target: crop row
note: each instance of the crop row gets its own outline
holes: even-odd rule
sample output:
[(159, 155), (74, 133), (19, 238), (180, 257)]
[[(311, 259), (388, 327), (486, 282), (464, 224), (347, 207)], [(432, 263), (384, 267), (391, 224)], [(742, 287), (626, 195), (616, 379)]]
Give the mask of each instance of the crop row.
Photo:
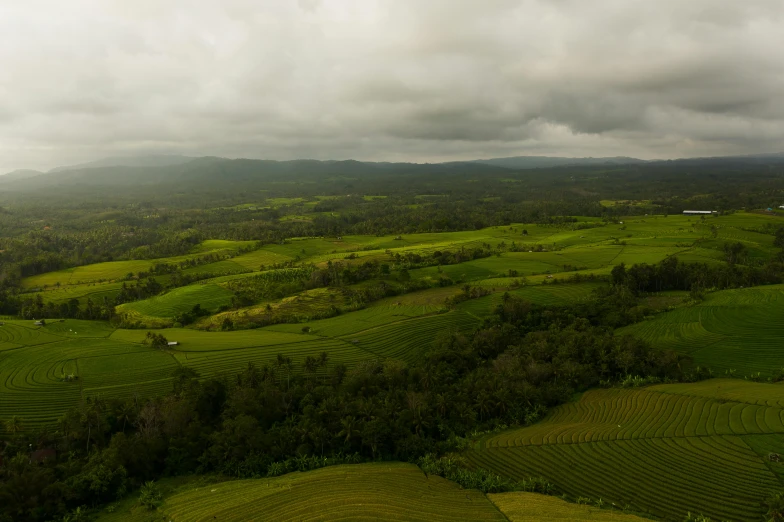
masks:
[(613, 440), (721, 435), (735, 435), (757, 433), (784, 433), (784, 411), (780, 408), (706, 398), (647, 391), (612, 390), (593, 390), (585, 393), (580, 401), (559, 406), (542, 422), (530, 427), (502, 433), (488, 440), (487, 447), (495, 447), (552, 444), (565, 444)]
[(570, 495), (604, 499), (619, 506), (629, 505), (636, 511), (644, 511), (660, 517), (681, 518), (686, 511), (702, 513), (720, 520), (750, 520), (762, 515), (761, 501), (780, 488), (779, 482), (760, 457), (739, 438), (730, 436), (665, 438), (485, 449), (469, 452), (470, 463), (516, 479), (538, 476), (548, 479)]
[(143, 315), (154, 317), (172, 317), (177, 314), (189, 312), (198, 303), (203, 310), (214, 311), (223, 305), (228, 305), (233, 295), (231, 291), (215, 284), (196, 284), (175, 289), (165, 294), (147, 299), (121, 305), (117, 311), (130, 310)]
[[(586, 522), (591, 521), (614, 522), (644, 522), (648, 520), (637, 516), (623, 513), (606, 507), (604, 509), (585, 504), (579, 504), (551, 496), (536, 493), (520, 492), (488, 494), (488, 497), (511, 522), (537, 522), (550, 520), (559, 522), (574, 521)], [(621, 509), (620, 505), (614, 509)]]
[(434, 340), (440, 335), (452, 331), (465, 331), (474, 328), (478, 325), (478, 320), (471, 315), (458, 311), (454, 311), (449, 313), (410, 319), (368, 330), (343, 338), (348, 341), (354, 343), (361, 348), (379, 356), (411, 361), (426, 351)]
[[(593, 283), (581, 283), (577, 284), (539, 285), (527, 286), (517, 290), (508, 291), (510, 295), (522, 298), (537, 304), (548, 305), (560, 305), (578, 302), (588, 297), (593, 289), (597, 288), (601, 284)], [(502, 303), (503, 294), (495, 293), (482, 297), (466, 301), (459, 305), (458, 309), (468, 312), (481, 317), (490, 314), (495, 307)]]
[(446, 520), (494, 520), (501, 521), (506, 520), (481, 493), (461, 489), (455, 484), (435, 476), (425, 477), (415, 465), (397, 463), (381, 463), (331, 467), (269, 479), (233, 481), (176, 494), (166, 501), (164, 508), (174, 521), (181, 522), (217, 519), (227, 521), (238, 520), (391, 520), (431, 521)]
[(653, 386), (647, 389), (670, 394), (712, 398), (721, 401), (729, 401), (784, 408), (784, 386), (774, 386), (764, 383), (757, 383), (739, 379), (712, 379), (691, 383), (666, 384)]
[(209, 377), (217, 374), (238, 372), (245, 368), (250, 361), (260, 367), (265, 364), (274, 365), (279, 354), (292, 359), (293, 371), (299, 373), (303, 372), (303, 362), (307, 356), (316, 356), (325, 351), (329, 357), (329, 366), (339, 363), (350, 365), (364, 359), (372, 358), (374, 356), (352, 344), (338, 340), (326, 338), (315, 338), (310, 341), (234, 349), (185, 353), (177, 353), (176, 357), (182, 365), (192, 368), (200, 373), (202, 377)]
[(303, 327), (309, 327), (311, 333), (322, 336), (333, 337), (343, 336), (381, 326), (432, 313), (440, 309), (440, 307), (432, 306), (374, 306), (326, 319), (311, 321), (304, 324), (286, 324), (276, 325), (266, 329), (284, 332), (301, 332)]
[(671, 349), (692, 355), (696, 363), (719, 371), (734, 369), (742, 375), (757, 371), (768, 373), (773, 369), (784, 367), (784, 354), (780, 349), (781, 338), (784, 334), (784, 324), (780, 319), (784, 313), (784, 285), (724, 291), (709, 294), (704, 302), (699, 305), (660, 314), (656, 318), (627, 327), (617, 332), (631, 334), (646, 340), (657, 347)]
[[(41, 345), (24, 347), (2, 353), (0, 360), (0, 418), (4, 419), (14, 415), (22, 417), (26, 425), (50, 423), (69, 409), (78, 405), (80, 397), (95, 395), (118, 397), (128, 397), (136, 393), (145, 396), (163, 393), (171, 389), (170, 376), (177, 364), (172, 357), (142, 346), (101, 339), (76, 339)], [(77, 380), (69, 381), (64, 378), (70, 375), (78, 376)]]

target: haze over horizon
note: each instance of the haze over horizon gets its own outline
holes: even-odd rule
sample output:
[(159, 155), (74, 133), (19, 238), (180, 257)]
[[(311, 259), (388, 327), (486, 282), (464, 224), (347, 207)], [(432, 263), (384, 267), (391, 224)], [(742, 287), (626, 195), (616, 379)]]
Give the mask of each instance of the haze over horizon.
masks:
[(777, 1), (740, 2), (702, 0), (649, 2), (609, 0), (594, 2), (529, 0), (449, 1), (300, 0), (296, 2), (184, 2), (74, 0), (68, 3), (34, 0), (0, 8), (0, 174), (20, 168), (43, 170), (114, 156), (170, 154), (278, 159), (354, 159), (368, 161), (436, 162), (523, 155), (578, 157), (629, 156), (650, 160), (784, 151), (784, 64), (778, 50), (784, 47), (784, 3)]

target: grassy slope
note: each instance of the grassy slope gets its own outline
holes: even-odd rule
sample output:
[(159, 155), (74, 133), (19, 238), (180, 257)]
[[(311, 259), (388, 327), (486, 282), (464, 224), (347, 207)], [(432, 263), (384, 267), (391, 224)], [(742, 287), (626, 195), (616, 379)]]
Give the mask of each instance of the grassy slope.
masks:
[(748, 520), (762, 515), (761, 503), (769, 495), (781, 489), (780, 474), (772, 469), (765, 456), (773, 440), (784, 441), (784, 410), (781, 406), (782, 387), (731, 380), (713, 380), (700, 383), (656, 386), (642, 390), (594, 390), (585, 393), (579, 401), (558, 407), (543, 421), (531, 427), (512, 430), (488, 437), (467, 455), (473, 464), (513, 477), (543, 476), (571, 495), (598, 498), (657, 516), (680, 518), (688, 511), (703, 513), (721, 520)]

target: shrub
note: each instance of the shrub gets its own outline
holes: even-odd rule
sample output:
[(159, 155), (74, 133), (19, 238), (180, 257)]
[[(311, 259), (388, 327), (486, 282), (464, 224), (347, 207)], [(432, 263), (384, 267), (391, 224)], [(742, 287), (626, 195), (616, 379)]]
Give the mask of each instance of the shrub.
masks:
[(148, 481), (143, 484), (140, 490), (139, 503), (140, 505), (145, 507), (150, 510), (157, 508), (160, 504), (162, 499), (162, 495), (157, 485), (154, 481)]

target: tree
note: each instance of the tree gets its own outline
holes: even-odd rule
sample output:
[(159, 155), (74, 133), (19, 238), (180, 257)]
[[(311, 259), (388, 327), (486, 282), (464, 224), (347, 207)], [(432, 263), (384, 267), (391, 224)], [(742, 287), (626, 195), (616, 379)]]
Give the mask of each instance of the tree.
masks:
[(145, 338), (144, 343), (149, 344), (152, 348), (159, 349), (164, 349), (168, 347), (168, 339), (161, 334), (156, 333), (148, 331)]
[(784, 227), (780, 227), (775, 231), (774, 245), (780, 248), (784, 248)]
[(140, 489), (139, 504), (149, 510), (153, 510), (160, 505), (162, 499), (162, 495), (157, 485), (154, 481), (148, 481), (144, 483)]
[(10, 434), (15, 437), (22, 431), (24, 426), (23, 419), (16, 415), (14, 415), (4, 422), (5, 430)]
[(356, 418), (352, 416), (347, 416), (342, 418), (340, 422), (342, 429), (337, 436), (344, 437), (344, 443), (350, 443), (351, 441), (357, 434), (359, 424)]
[(735, 242), (733, 243), (725, 243), (723, 246), (723, 250), (725, 254), (725, 258), (728, 264), (733, 265), (742, 261), (745, 256), (746, 248), (744, 244), (740, 242)]

